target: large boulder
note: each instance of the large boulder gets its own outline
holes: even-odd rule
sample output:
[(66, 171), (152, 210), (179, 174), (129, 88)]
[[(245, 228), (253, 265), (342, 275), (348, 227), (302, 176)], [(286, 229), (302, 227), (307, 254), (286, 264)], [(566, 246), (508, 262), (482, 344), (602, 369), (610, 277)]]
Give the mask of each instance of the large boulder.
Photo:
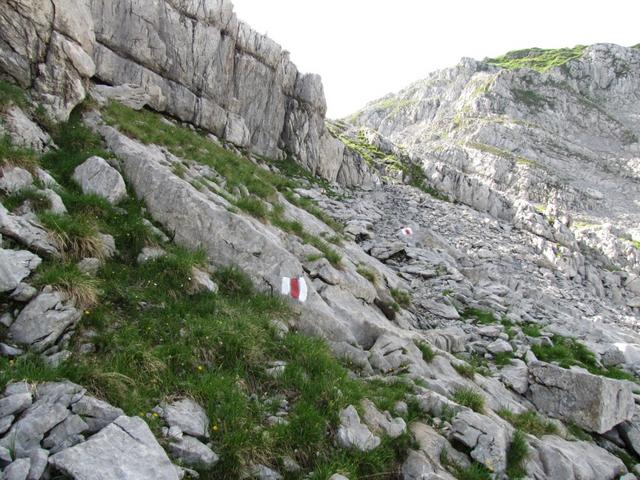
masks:
[(610, 430), (615, 426), (632, 418), (634, 410), (634, 402), (632, 389), (627, 383), (591, 374), (582, 370), (566, 369), (543, 362), (529, 364), (530, 379), (529, 394), (531, 400), (538, 409), (553, 417), (573, 422), (586, 430), (598, 433), (603, 433)]
[(98, 478), (105, 480), (135, 480), (144, 479), (167, 480), (178, 480), (177, 471), (145, 422), (137, 417), (121, 416), (87, 441), (52, 455), (49, 460), (50, 464), (61, 472), (76, 480), (92, 480)]
[(104, 198), (111, 203), (114, 204), (126, 198), (127, 195), (125, 182), (120, 173), (103, 159), (97, 156), (92, 156), (75, 169), (73, 175), (73, 179), (81, 188), (85, 194), (94, 194)]

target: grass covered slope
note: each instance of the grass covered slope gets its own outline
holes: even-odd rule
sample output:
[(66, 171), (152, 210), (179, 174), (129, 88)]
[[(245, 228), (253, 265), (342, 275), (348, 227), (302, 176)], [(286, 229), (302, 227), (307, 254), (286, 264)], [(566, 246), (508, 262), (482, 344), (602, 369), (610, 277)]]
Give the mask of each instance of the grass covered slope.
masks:
[(561, 66), (574, 59), (582, 57), (587, 46), (579, 45), (572, 48), (548, 49), (533, 48), (511, 51), (501, 56), (494, 58), (486, 58), (484, 62), (510, 70), (522, 68), (530, 68), (538, 71), (543, 72), (551, 68)]
[[(0, 357), (0, 389), (8, 382), (20, 380), (39, 381), (68, 379), (89, 389), (92, 393), (125, 410), (126, 414), (143, 416), (160, 439), (161, 422), (150, 410), (164, 400), (184, 396), (193, 397), (206, 409), (211, 422), (212, 446), (221, 459), (212, 471), (201, 472), (201, 479), (238, 478), (243, 468), (252, 463), (262, 463), (282, 470), (282, 459), (288, 455), (302, 466), (302, 472), (287, 474), (287, 478), (299, 478), (313, 471), (312, 478), (323, 479), (339, 471), (353, 480), (382, 472), (394, 475), (408, 448), (409, 434), (392, 441), (387, 439), (376, 449), (367, 453), (341, 449), (333, 444), (339, 411), (350, 404), (357, 405), (366, 397), (383, 409), (389, 409), (412, 389), (409, 382), (384, 383), (351, 377), (346, 366), (334, 358), (323, 341), (277, 327), (290, 321), (294, 315), (280, 298), (255, 292), (246, 276), (232, 267), (213, 273), (221, 292), (189, 294), (193, 266), (206, 267), (205, 255), (162, 243), (168, 255), (138, 266), (136, 258), (142, 248), (161, 244), (149, 227), (144, 206), (132, 196), (114, 207), (99, 197), (83, 194), (70, 178), (75, 167), (92, 155), (108, 157), (99, 138), (83, 125), (77, 111), (67, 124), (60, 125), (52, 135), (59, 149), (34, 160), (50, 171), (63, 188), (59, 192), (69, 212), (61, 215), (39, 212), (40, 220), (63, 241), (64, 257), (45, 260), (35, 274), (34, 286), (51, 285), (72, 295), (84, 306), (84, 315), (74, 338), (74, 355), (56, 368), (47, 366), (36, 356), (26, 356), (13, 360)], [(129, 125), (129, 133), (162, 144), (186, 157), (212, 162), (233, 182), (244, 185), (262, 199), (294, 187), (284, 177), (262, 171), (246, 159), (226, 152), (184, 127), (158, 128), (155, 115), (148, 112), (135, 113), (112, 106), (107, 117), (121, 125)], [(94, 279), (80, 272), (75, 263), (87, 254), (98, 255), (90, 248), (98, 231), (114, 236), (118, 254), (107, 260)], [(282, 408), (283, 403), (288, 405), (287, 424), (268, 425), (267, 418)], [(287, 362), (282, 376), (272, 376), (266, 371), (274, 361)], [(4, 205), (18, 206), (29, 195), (21, 191), (22, 198), (0, 198)], [(96, 346), (94, 352), (77, 353), (87, 341)], [(7, 296), (0, 300), (12, 306)], [(266, 220), (275, 222), (274, 212)]]

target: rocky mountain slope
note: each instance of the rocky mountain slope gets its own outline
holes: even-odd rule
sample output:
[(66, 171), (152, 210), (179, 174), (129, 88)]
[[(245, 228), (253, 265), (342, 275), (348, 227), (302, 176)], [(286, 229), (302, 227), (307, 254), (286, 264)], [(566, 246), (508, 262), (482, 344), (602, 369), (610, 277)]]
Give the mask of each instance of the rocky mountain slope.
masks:
[[(142, 479), (211, 478), (299, 479), (635, 479), (640, 449), (638, 295), (638, 255), (632, 244), (636, 205), (625, 210), (621, 193), (597, 200), (593, 188), (605, 194), (608, 180), (633, 195), (638, 104), (636, 96), (637, 52), (605, 45), (556, 54), (517, 54), (434, 74), (430, 84), (371, 105), (348, 122), (324, 123), (325, 104), (318, 76), (299, 74), (282, 48), (236, 19), (229, 1), (98, 1), (10, 0), (0, 13), (0, 230), (0, 465), (3, 479)], [(589, 87), (604, 106), (575, 108)], [(624, 57), (629, 69), (612, 80), (603, 72)], [(577, 227), (576, 216), (612, 223), (608, 228)], [(544, 94), (558, 102), (541, 111), (526, 103)], [(565, 87), (544, 85), (547, 78), (576, 78)], [(554, 64), (547, 72), (511, 68), (528, 62), (541, 69)], [(575, 169), (593, 172), (581, 180)]]

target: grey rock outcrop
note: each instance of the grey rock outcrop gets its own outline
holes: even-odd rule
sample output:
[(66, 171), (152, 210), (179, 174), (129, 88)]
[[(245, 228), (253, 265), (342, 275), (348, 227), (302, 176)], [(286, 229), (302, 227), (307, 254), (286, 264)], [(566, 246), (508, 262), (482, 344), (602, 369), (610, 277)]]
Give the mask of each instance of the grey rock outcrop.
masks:
[(623, 382), (609, 379), (582, 371), (569, 370), (541, 362), (536, 364), (530, 364), (529, 369), (531, 382), (529, 389), (531, 400), (539, 410), (546, 412), (552, 416), (574, 422), (581, 427), (593, 432), (602, 433), (610, 430), (617, 425), (632, 418), (634, 410), (633, 394), (629, 385)]
[(94, 194), (104, 198), (114, 205), (128, 196), (127, 195), (125, 182), (120, 173), (103, 159), (94, 155), (88, 159), (75, 169), (72, 178), (81, 188), (85, 194)]
[(373, 434), (365, 424), (361, 423), (360, 418), (354, 406), (349, 406), (340, 412), (340, 425), (337, 434), (337, 441), (339, 445), (345, 448), (354, 448), (363, 451), (369, 451), (374, 449), (380, 445), (381, 439)]

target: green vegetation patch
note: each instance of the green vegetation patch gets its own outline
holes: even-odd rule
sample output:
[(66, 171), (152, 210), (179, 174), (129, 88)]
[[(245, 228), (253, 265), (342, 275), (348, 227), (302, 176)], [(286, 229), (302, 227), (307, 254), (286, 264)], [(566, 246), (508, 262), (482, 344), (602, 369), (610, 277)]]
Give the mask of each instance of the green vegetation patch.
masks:
[(494, 58), (486, 58), (483, 62), (498, 66), (505, 69), (512, 70), (522, 68), (531, 68), (539, 72), (543, 72), (555, 67), (561, 66), (572, 60), (582, 57), (586, 49), (586, 46), (579, 45), (573, 48), (547, 49), (534, 48), (511, 51), (502, 56)]
[[(92, 394), (124, 409), (126, 414), (144, 417), (160, 439), (159, 423), (149, 411), (158, 403), (177, 396), (191, 396), (204, 406), (210, 419), (213, 446), (221, 461), (210, 471), (202, 471), (200, 479), (237, 478), (249, 462), (265, 463), (278, 469), (281, 457), (290, 456), (302, 466), (304, 474), (315, 472), (314, 478), (325, 478), (322, 472), (342, 471), (358, 479), (384, 471), (395, 476), (411, 443), (408, 434), (394, 440), (384, 438), (382, 445), (368, 454), (342, 449), (332, 444), (340, 410), (348, 405), (357, 405), (366, 397), (385, 410), (413, 391), (410, 382), (368, 381), (352, 377), (346, 367), (333, 357), (325, 342), (292, 331), (282, 338), (272, 325), (272, 320), (288, 321), (295, 315), (280, 298), (255, 292), (249, 279), (235, 268), (219, 269), (214, 275), (221, 292), (190, 294), (192, 268), (208, 268), (205, 254), (165, 244), (166, 256), (138, 265), (136, 258), (142, 247), (156, 242), (144, 223), (144, 205), (132, 196), (115, 207), (96, 197), (82, 194), (69, 177), (75, 167), (101, 148), (99, 139), (83, 128), (76, 113), (53, 134), (60, 149), (42, 159), (65, 190), (61, 193), (69, 212), (66, 216), (41, 215), (48, 228), (72, 238), (83, 238), (102, 231), (115, 237), (118, 253), (106, 261), (94, 279), (79, 272), (74, 262), (46, 259), (36, 273), (36, 285), (50, 284), (86, 297), (89, 288), (96, 301), (85, 302), (85, 313), (78, 327), (75, 341), (81, 343), (83, 332), (94, 331), (95, 354), (76, 354), (56, 368), (47, 365), (37, 356), (24, 356), (14, 361), (0, 357), (0, 390), (10, 381), (23, 380), (34, 382), (68, 379), (87, 387)], [(265, 418), (277, 412), (284, 399), (289, 403), (288, 424), (268, 425)], [(287, 363), (282, 375), (274, 377), (265, 370), (276, 359)]]
[(483, 325), (489, 325), (493, 324), (498, 323), (492, 312), (485, 310), (477, 308), (472, 307), (468, 307), (461, 313), (461, 317), (466, 320), (470, 320), (474, 322), (472, 323)]

